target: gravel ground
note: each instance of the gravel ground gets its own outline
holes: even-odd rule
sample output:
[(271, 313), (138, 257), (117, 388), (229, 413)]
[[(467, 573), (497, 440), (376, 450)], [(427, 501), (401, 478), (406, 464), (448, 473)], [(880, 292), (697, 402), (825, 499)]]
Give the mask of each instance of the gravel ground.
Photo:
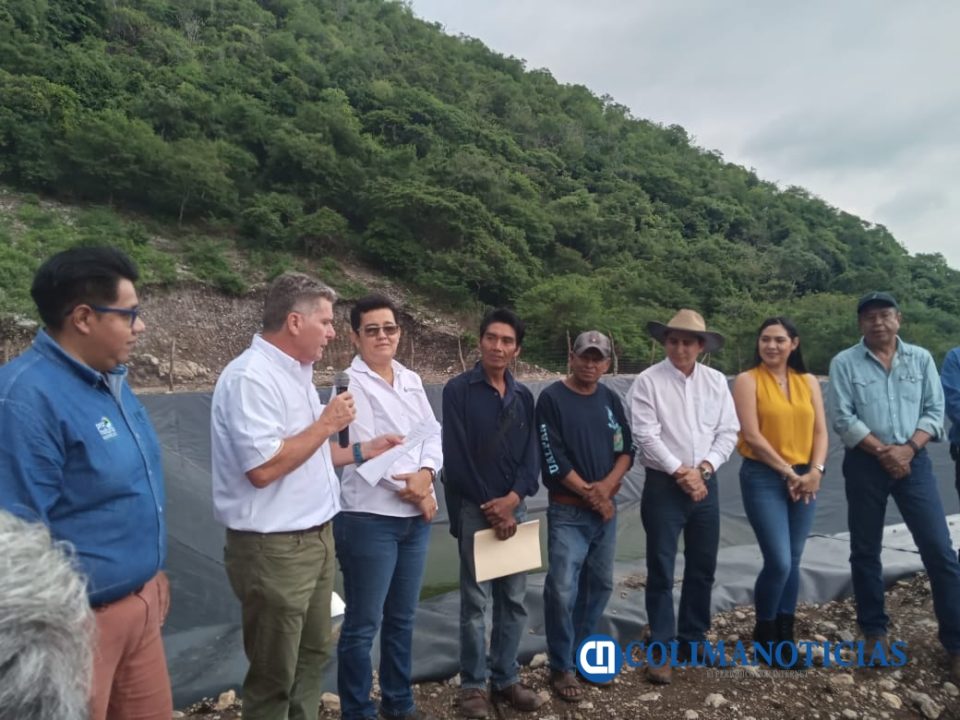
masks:
[[(544, 655), (536, 656), (529, 667), (522, 668), (523, 681), (550, 698), (536, 713), (517, 713), (505, 707), (496, 707), (489, 717), (504, 720), (623, 720), (648, 717), (663, 720), (849, 720), (895, 720), (903, 718), (960, 719), (960, 691), (950, 679), (946, 655), (938, 641), (929, 583), (924, 574), (897, 583), (887, 591), (887, 611), (891, 618), (890, 639), (905, 641), (908, 663), (899, 669), (849, 669), (815, 666), (802, 672), (776, 671), (738, 667), (724, 669), (688, 668), (674, 670), (672, 685), (656, 687), (648, 682), (642, 669), (625, 668), (609, 688), (586, 687), (581, 703), (571, 704), (550, 696)], [(852, 599), (818, 604), (806, 604), (797, 609), (797, 627), (799, 640), (840, 642), (858, 639)], [(415, 689), (418, 707), (438, 718), (456, 718), (457, 677), (446, 681), (421, 683)], [(754, 621), (752, 607), (741, 607), (715, 615), (710, 640), (734, 644), (738, 639), (749, 642)], [(182, 717), (210, 720), (232, 720), (243, 717), (241, 703), (229, 692), (217, 699), (205, 700), (182, 712)], [(339, 719), (339, 699), (328, 693), (318, 716), (321, 720)]]

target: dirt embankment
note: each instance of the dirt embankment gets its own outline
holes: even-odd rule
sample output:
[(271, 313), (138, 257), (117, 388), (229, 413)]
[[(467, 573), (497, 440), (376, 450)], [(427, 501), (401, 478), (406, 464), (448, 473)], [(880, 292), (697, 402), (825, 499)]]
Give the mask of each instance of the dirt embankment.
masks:
[[(248, 347), (252, 337), (260, 328), (265, 287), (261, 285), (241, 297), (226, 296), (200, 283), (174, 289), (148, 289), (140, 291), (144, 320), (147, 326), (129, 363), (131, 385), (140, 391), (153, 392), (175, 391), (180, 392), (210, 390), (226, 364)], [(475, 343), (463, 340), (463, 331), (457, 320), (406, 308), (400, 298), (395, 298), (401, 307), (399, 322), (403, 328), (396, 360), (419, 373), (425, 382), (441, 382), (473, 365), (477, 358)], [(316, 385), (330, 385), (335, 372), (347, 366), (354, 355), (348, 332), (351, 300), (337, 303), (335, 310), (336, 336), (327, 347), (323, 360), (315, 365)], [(0, 363), (21, 353), (33, 339), (38, 325), (31, 320), (0, 317)], [(527, 378), (545, 378), (553, 375), (527, 363), (518, 363), (517, 375)], [(173, 383), (169, 379), (172, 361)]]
[[(147, 330), (142, 336), (129, 364), (132, 386), (143, 391), (166, 391), (171, 389), (170, 368), (173, 361), (174, 391), (209, 390), (226, 364), (248, 347), (252, 336), (259, 330), (265, 288), (260, 287), (241, 297), (226, 296), (198, 283), (173, 290), (147, 289), (140, 292)], [(426, 382), (441, 381), (472, 365), (476, 358), (475, 348), (460, 341), (461, 329), (455, 321), (402, 310), (399, 320), (403, 330), (396, 359), (419, 372)], [(315, 379), (318, 385), (330, 384), (334, 372), (347, 366), (354, 354), (348, 335), (350, 302), (337, 303), (335, 311), (337, 335), (327, 347), (323, 361), (316, 364)], [(0, 362), (14, 357), (28, 347), (36, 332), (37, 325), (29, 320), (7, 318), (0, 321)]]

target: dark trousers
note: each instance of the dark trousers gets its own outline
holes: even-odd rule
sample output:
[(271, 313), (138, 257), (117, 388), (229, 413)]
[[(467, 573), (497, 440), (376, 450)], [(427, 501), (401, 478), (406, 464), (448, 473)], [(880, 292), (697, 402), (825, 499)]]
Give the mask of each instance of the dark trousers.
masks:
[[(647, 468), (641, 503), (641, 517), (647, 537), (647, 569), (646, 606), (652, 641), (669, 642), (677, 638), (680, 642), (703, 642), (710, 625), (711, 594), (717, 561), (720, 523), (716, 474), (707, 484), (708, 496), (695, 503), (669, 474)], [(678, 615), (675, 619), (673, 596), (675, 558), (681, 533), (683, 534), (685, 563)]]
[[(956, 444), (951, 444), (950, 449), (951, 456), (955, 462), (955, 484), (958, 495), (960, 498), (960, 445)], [(958, 559), (960, 559), (960, 549), (958, 549)]]
[(848, 510), (851, 554), (850, 559), (858, 622), (865, 635), (885, 635), (889, 619), (885, 612), (881, 557), (884, 518), (888, 497), (893, 497), (920, 553), (921, 559), (930, 579), (935, 612), (939, 625), (939, 639), (949, 653), (960, 654), (960, 563), (951, 546), (944, 511), (927, 451), (922, 449), (911, 462), (911, 474), (896, 481), (882, 467), (878, 459), (862, 450), (855, 448), (846, 450), (843, 464)]

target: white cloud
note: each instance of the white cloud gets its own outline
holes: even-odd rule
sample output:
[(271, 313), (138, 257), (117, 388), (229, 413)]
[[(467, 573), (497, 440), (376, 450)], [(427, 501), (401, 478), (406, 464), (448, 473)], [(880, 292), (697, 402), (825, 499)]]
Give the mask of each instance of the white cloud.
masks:
[(953, 36), (960, 23), (960, 4), (943, 0), (910, 4), (888, 0), (863, 0), (791, 2), (784, 0), (592, 0), (412, 0), (416, 15), (443, 24), (449, 32), (475, 36), (497, 51), (525, 59), (530, 68), (546, 67), (561, 82), (580, 83), (629, 107), (636, 116), (667, 124), (681, 124), (704, 148), (720, 150), (727, 159), (755, 169), (761, 177), (786, 185), (801, 185), (832, 204), (888, 227), (911, 252), (941, 252), (953, 267), (960, 268), (960, 243), (954, 238), (960, 221), (960, 190), (953, 181), (960, 156), (960, 84), (955, 81), (960, 52)]

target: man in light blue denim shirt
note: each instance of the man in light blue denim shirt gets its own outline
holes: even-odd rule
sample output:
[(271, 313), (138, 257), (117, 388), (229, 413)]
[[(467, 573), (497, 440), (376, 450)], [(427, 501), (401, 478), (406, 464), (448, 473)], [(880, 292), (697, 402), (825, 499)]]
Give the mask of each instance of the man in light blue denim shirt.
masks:
[(866, 640), (865, 657), (879, 663), (881, 653), (888, 656), (887, 629), (889, 619), (884, 610), (884, 590), (880, 555), (887, 498), (892, 495), (913, 537), (930, 579), (941, 642), (949, 654), (952, 679), (960, 681), (960, 563), (952, 548), (941, 501), (925, 444), (943, 439), (944, 397), (933, 358), (928, 351), (898, 338), (901, 316), (895, 297), (882, 291), (865, 295), (858, 303), (858, 323), (863, 337), (859, 343), (835, 356), (831, 363), (828, 401), (833, 427), (847, 448), (843, 462), (851, 546), (850, 558), (858, 621)]

